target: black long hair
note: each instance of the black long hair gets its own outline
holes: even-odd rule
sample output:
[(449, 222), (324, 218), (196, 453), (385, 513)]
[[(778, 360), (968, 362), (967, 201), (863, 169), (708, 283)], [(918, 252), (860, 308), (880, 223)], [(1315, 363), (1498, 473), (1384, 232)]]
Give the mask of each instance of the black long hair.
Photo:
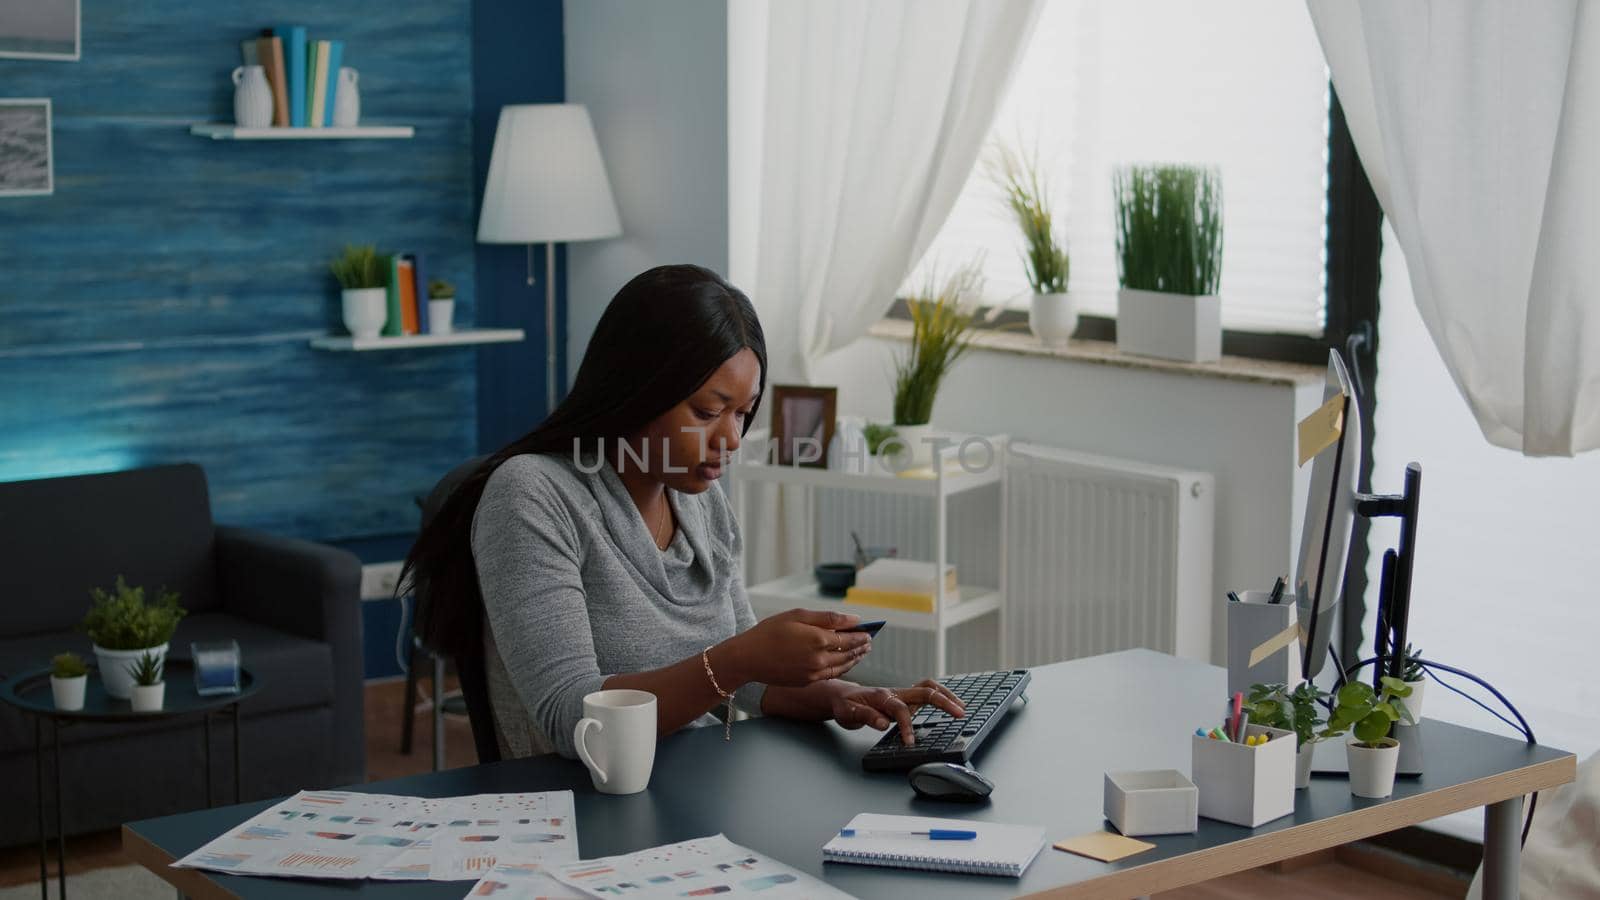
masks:
[[(457, 657), (481, 652), (482, 605), (470, 538), (474, 515), (491, 473), (506, 460), (525, 453), (591, 453), (635, 434), (700, 388), (724, 362), (746, 348), (754, 351), (761, 365), (756, 407), (764, 391), (767, 367), (766, 343), (753, 306), (746, 295), (709, 269), (692, 265), (669, 265), (651, 269), (630, 280), (613, 298), (595, 328), (568, 396), (538, 427), (487, 458), (464, 478), (421, 531), (403, 566), (400, 593), (410, 590), (417, 600), (416, 631), (430, 648)], [(745, 430), (755, 418), (755, 406), (745, 420)]]

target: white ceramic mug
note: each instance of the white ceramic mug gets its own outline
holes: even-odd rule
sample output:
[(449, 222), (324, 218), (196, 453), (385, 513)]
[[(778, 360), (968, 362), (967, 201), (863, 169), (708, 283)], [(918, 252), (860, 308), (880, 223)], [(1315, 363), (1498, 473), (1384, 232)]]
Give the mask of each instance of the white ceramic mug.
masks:
[(594, 787), (603, 793), (629, 794), (641, 791), (647, 786), (652, 769), (657, 735), (657, 701), (655, 695), (645, 691), (626, 689), (614, 689), (589, 693), (583, 699), (584, 715), (574, 729), (574, 743), (579, 757), (589, 770)]

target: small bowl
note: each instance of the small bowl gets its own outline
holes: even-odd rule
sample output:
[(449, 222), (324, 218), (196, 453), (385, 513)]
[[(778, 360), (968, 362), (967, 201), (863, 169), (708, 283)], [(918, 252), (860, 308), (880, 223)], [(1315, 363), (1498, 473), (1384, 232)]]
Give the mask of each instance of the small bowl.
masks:
[(815, 568), (814, 572), (821, 595), (832, 597), (845, 597), (848, 588), (855, 584), (856, 570), (854, 563), (846, 562), (819, 563)]

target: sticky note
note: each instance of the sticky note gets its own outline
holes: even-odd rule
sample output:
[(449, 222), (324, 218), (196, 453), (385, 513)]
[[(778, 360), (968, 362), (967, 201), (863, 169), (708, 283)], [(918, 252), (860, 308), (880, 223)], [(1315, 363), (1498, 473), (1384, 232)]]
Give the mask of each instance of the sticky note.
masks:
[(1055, 849), (1105, 862), (1116, 861), (1155, 848), (1154, 844), (1129, 838), (1112, 832), (1098, 831), (1054, 843)]
[(1253, 649), (1249, 656), (1248, 667), (1252, 669), (1274, 654), (1286, 648), (1292, 643), (1301, 638), (1301, 629), (1297, 622), (1290, 625), (1282, 631), (1263, 642)]
[(1320, 452), (1334, 443), (1341, 435), (1347, 397), (1341, 393), (1331, 398), (1318, 409), (1298, 424), (1298, 465), (1302, 466)]

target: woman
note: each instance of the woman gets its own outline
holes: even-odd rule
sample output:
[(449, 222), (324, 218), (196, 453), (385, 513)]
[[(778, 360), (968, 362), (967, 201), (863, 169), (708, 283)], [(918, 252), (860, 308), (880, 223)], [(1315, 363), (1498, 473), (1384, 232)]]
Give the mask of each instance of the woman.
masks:
[(619, 290), (599, 321), (567, 399), (535, 430), (489, 458), (455, 490), (420, 536), (406, 562), (406, 579), (436, 600), (419, 615), (429, 644), (456, 656), (481, 641), (502, 754), (508, 757), (555, 751), (573, 758), (572, 733), (587, 693), (610, 688), (640, 688), (658, 697), (658, 734), (717, 721), (710, 712), (725, 702), (755, 713), (813, 720), (834, 719), (846, 728), (899, 726), (903, 741), (912, 743), (912, 710), (926, 702), (963, 716), (961, 704), (949, 690), (930, 679), (906, 689), (867, 688), (839, 679), (871, 649), (868, 634), (840, 631), (857, 623), (858, 616), (797, 609), (756, 622), (741, 583), (739, 529), (718, 480), (753, 419), (764, 389), (767, 357), (762, 332), (749, 298), (708, 269), (683, 265), (652, 268)]

